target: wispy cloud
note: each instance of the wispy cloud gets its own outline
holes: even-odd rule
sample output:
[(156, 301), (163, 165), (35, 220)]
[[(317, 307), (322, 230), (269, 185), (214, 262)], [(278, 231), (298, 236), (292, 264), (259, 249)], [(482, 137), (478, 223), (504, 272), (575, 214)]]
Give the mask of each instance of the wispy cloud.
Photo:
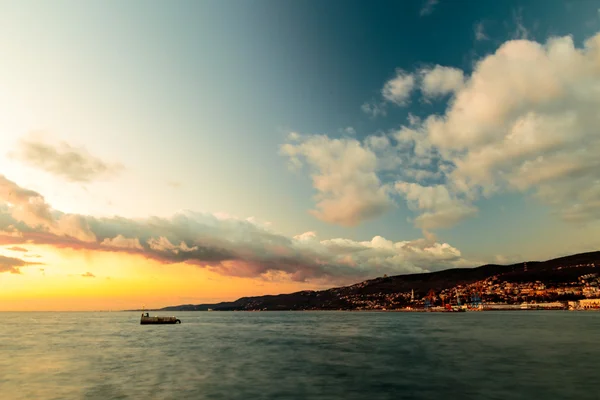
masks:
[[(24, 254), (23, 257), (30, 258), (42, 258), (42, 256), (38, 254)], [(2, 234), (3, 233), (0, 233), (0, 237)]]
[(420, 11), (420, 15), (422, 16), (426, 16), (432, 14), (436, 5), (439, 3), (439, 0), (425, 0), (423, 5)]
[(352, 127), (347, 127), (342, 131), (346, 134), (352, 136), (356, 136), (356, 130)]
[(480, 23), (477, 23), (474, 30), (475, 38), (478, 42), (479, 41), (489, 40), (489, 37), (486, 35), (485, 30), (484, 23), (482, 22), (478, 22)]
[(361, 110), (372, 117), (385, 116), (387, 113), (385, 103), (366, 102), (361, 105)]
[(518, 9), (513, 11), (513, 20), (515, 27), (514, 31), (512, 35), (513, 39), (523, 39), (527, 40), (530, 36), (529, 30), (525, 26), (523, 22), (522, 11), (521, 7)]
[(92, 155), (82, 148), (76, 148), (64, 142), (56, 144), (47, 143), (41, 134), (33, 133), (18, 142), (18, 148), (13, 152), (9, 153), (9, 157), (16, 159), (27, 165), (37, 168), (64, 179), (68, 181), (77, 182), (89, 182), (94, 180), (111, 178), (120, 173), (124, 169), (121, 164), (106, 162)]
[(41, 263), (28, 262), (24, 260), (17, 258), (12, 257), (8, 257), (0, 255), (0, 273), (5, 272), (16, 274), (20, 274), (20, 268), (23, 267), (33, 265), (41, 265)]
[(22, 247), (16, 246), (12, 246), (14, 247), (10, 247), (7, 249), (13, 251), (18, 252), (28, 252), (28, 249)]

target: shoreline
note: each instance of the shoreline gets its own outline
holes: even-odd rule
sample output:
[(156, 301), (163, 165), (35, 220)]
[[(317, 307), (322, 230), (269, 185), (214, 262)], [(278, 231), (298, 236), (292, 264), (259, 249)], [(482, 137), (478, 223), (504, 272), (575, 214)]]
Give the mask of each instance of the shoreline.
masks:
[[(303, 310), (210, 310), (174, 310), (164, 311), (159, 309), (153, 310), (144, 310), (147, 312), (166, 313), (189, 312), (218, 312), (222, 313), (241, 312), (246, 313), (267, 312), (350, 312), (373, 313), (448, 313), (452, 314), (461, 313), (504, 312), (521, 312), (544, 311), (558, 311), (581, 312), (600, 312), (600, 309), (583, 309), (579, 310), (561, 309), (546, 309), (542, 308), (520, 309), (512, 308), (514, 309), (493, 309), (475, 310), (457, 311), (435, 310), (411, 310), (403, 309), (381, 310), (375, 309), (371, 310), (341, 309), (325, 309)], [(138, 312), (138, 310), (122, 310), (119, 312)]]

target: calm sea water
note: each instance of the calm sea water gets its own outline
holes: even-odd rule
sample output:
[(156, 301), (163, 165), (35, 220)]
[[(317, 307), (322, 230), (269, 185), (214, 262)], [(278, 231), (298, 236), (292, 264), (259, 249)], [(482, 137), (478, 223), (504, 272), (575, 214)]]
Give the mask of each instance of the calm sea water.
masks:
[(139, 313), (0, 313), (0, 396), (2, 400), (37, 399), (423, 399), (600, 399), (600, 313), (538, 312), (532, 311), (447, 314), (333, 312), (263, 312), (259, 313), (181, 312), (175, 314), (183, 321), (181, 325), (139, 326)]

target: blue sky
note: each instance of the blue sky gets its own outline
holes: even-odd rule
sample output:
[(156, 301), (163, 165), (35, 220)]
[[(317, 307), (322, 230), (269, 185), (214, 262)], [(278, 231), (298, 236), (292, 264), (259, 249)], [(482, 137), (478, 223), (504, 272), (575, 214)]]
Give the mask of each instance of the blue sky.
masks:
[[(594, 96), (577, 91), (584, 81), (592, 91), (598, 84), (592, 52), (579, 64), (563, 68), (558, 55), (539, 68), (566, 73), (564, 99), (528, 98), (526, 61), (529, 48), (508, 47), (516, 58), (498, 59), (480, 79), (490, 79), (466, 94), (477, 100), (475, 90), (486, 90), (484, 97), (503, 85), (502, 62), (506, 62), (507, 86), (514, 85), (515, 103), (506, 112), (507, 121), (492, 120), (500, 111), (481, 110), (483, 120), (466, 110), (435, 132), (425, 122), (429, 116), (444, 115), (468, 85), (479, 64), (515, 39), (545, 45), (550, 37), (573, 37), (572, 51), (583, 51), (584, 41), (600, 32), (600, 1), (378, 1), (285, 1), (73, 2), (0, 2), (0, 113), (1, 145), (0, 172), (10, 181), (41, 194), (53, 209), (84, 216), (134, 218), (167, 217), (182, 210), (255, 219), (287, 238), (313, 231), (320, 240), (336, 239), (367, 243), (379, 235), (395, 243), (423, 238), (459, 249), (462, 259), (453, 266), (527, 258), (543, 259), (566, 253), (597, 249), (600, 230), (596, 211), (598, 176), (587, 171), (569, 184), (561, 171), (552, 175), (550, 166), (580, 160), (577, 171), (594, 169), (591, 156), (579, 157), (571, 146), (501, 158), (495, 152), (517, 151), (491, 142), (492, 133), (534, 113), (541, 117), (533, 123), (532, 140), (540, 140), (534, 131), (549, 121), (560, 104), (578, 104), (572, 111), (583, 142), (593, 149), (600, 135), (588, 108), (594, 107)], [(477, 147), (463, 138), (453, 144), (452, 134), (461, 135), (458, 125), (470, 126), (471, 117), (487, 147)], [(413, 148), (422, 145), (435, 160), (420, 168), (437, 178), (408, 179), (419, 160)], [(400, 144), (395, 135), (408, 123), (408, 116), (421, 118), (411, 126), (423, 135)], [(412, 91), (392, 85), (401, 76), (410, 76)], [(498, 158), (480, 172), (475, 166), (487, 154)], [(451, 68), (453, 75), (428, 76), (437, 66)], [(532, 90), (547, 89), (553, 81), (532, 82)], [(424, 95), (425, 76), (432, 78), (432, 95)], [(329, 199), (327, 211), (320, 207), (319, 192)], [(365, 112), (366, 105), (384, 110), (385, 115)], [(433, 213), (426, 226), (417, 218), (427, 212)], [(574, 216), (569, 204), (588, 210)], [(573, 134), (567, 129), (556, 133), (557, 140)], [(538, 161), (540, 174), (532, 177), (531, 166)], [(372, 138), (388, 138), (377, 148)], [(324, 191), (316, 187), (320, 175)], [(573, 194), (572, 200), (557, 193)], [(44, 152), (35, 143), (45, 143)]]

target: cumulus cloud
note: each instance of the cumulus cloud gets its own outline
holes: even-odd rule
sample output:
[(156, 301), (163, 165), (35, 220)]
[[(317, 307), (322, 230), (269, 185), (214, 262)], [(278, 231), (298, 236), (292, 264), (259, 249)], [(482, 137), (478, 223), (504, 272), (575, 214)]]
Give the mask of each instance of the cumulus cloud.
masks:
[(384, 84), (382, 91), (382, 96), (387, 100), (401, 106), (405, 105), (409, 102), (410, 95), (415, 86), (415, 78), (413, 74), (407, 73), (401, 69), (397, 69), (395, 77)]
[[(5, 216), (10, 216), (14, 220), (26, 225), (29, 229), (38, 230), (44, 230), (57, 235), (69, 236), (83, 241), (94, 242), (96, 238), (89, 228), (86, 219), (79, 215), (66, 214), (53, 210), (42, 195), (34, 191), (22, 188), (2, 175), (0, 175), (0, 200), (7, 206)], [(18, 231), (14, 224), (8, 224), (8, 226), (0, 228), (0, 232), (5, 231), (9, 232), (13, 235), (22, 236), (22, 232)]]
[(133, 249), (142, 250), (143, 248), (138, 238), (127, 238), (120, 234), (112, 238), (105, 238), (100, 244), (109, 248), (120, 249)]
[(114, 164), (108, 163), (88, 153), (85, 149), (73, 147), (66, 143), (62, 142), (55, 144), (46, 143), (41, 135), (33, 134), (25, 138), (22, 138), (18, 143), (18, 147), (16, 151), (10, 154), (10, 156), (28, 165), (42, 170), (72, 182), (88, 182), (100, 179), (111, 178), (122, 171), (123, 166), (119, 164)]
[(439, 0), (425, 0), (423, 5), (420, 11), (420, 15), (422, 16), (426, 16), (432, 14), (436, 5), (439, 3)]
[(469, 193), (472, 197), (481, 194), (488, 196), (501, 191), (533, 191), (535, 197), (552, 206), (566, 219), (582, 220), (600, 217), (600, 209), (597, 204), (600, 192), (600, 162), (597, 156), (600, 147), (600, 33), (587, 41), (582, 49), (576, 48), (571, 37), (555, 37), (542, 44), (525, 40), (508, 41), (494, 53), (481, 60), (462, 89), (458, 91), (443, 116), (430, 116), (423, 124), (428, 143), (441, 151), (456, 167), (448, 175), (449, 185), (456, 192)]
[(281, 153), (290, 158), (292, 164), (297, 165), (307, 164), (311, 172), (314, 187), (317, 191), (317, 209), (310, 211), (313, 215), (324, 221), (345, 226), (354, 226), (363, 221), (377, 217), (386, 211), (392, 204), (389, 194), (389, 188), (381, 184), (380, 180), (376, 174), (377, 160), (375, 153), (364, 146), (358, 140), (351, 138), (334, 139), (321, 135), (308, 135), (298, 139), (296, 143), (288, 143), (281, 146)]
[(464, 74), (462, 70), (454, 68), (437, 65), (433, 68), (425, 69), (421, 70), (422, 80), (421, 90), (426, 97), (432, 97), (441, 96), (453, 93), (461, 89), (464, 84)]
[[(444, 112), (419, 117), (409, 114), (408, 123), (384, 134), (378, 133), (350, 144), (365, 157), (349, 156), (352, 162), (362, 163), (363, 169), (353, 166), (351, 170), (364, 172), (360, 179), (346, 171), (353, 164), (342, 157), (333, 157), (327, 150), (333, 141), (323, 135), (306, 142), (315, 146), (288, 148), (288, 156), (299, 160), (300, 155), (310, 154), (306, 161), (326, 183), (345, 177), (343, 187), (353, 187), (353, 182), (371, 182), (357, 187), (379, 196), (370, 197), (374, 204), (387, 204), (392, 197), (388, 191), (377, 191), (382, 188), (394, 187), (396, 193), (405, 197), (409, 208), (416, 214), (415, 224), (425, 230), (448, 227), (477, 214), (477, 201), (499, 193), (516, 192), (527, 194), (549, 206), (564, 220), (578, 223), (600, 219), (600, 83), (600, 32), (586, 40), (582, 47), (576, 47), (571, 36), (553, 37), (542, 43), (524, 39), (506, 41), (495, 52), (478, 59), (469, 75), (454, 67), (436, 65), (432, 68), (418, 69), (413, 73), (400, 70), (397, 77), (384, 85), (385, 98), (398, 104), (407, 101), (414, 86), (418, 85), (426, 99), (449, 94)], [(337, 200), (348, 197), (349, 193), (324, 184), (317, 179), (314, 186), (329, 189)], [(520, 38), (528, 36), (517, 15), (516, 20)], [(340, 209), (334, 200), (332, 208)]]
[[(413, 73), (409, 73), (401, 69), (396, 69), (396, 76), (385, 83), (381, 91), (382, 96), (385, 101), (393, 103), (399, 106), (407, 106), (410, 101), (410, 96), (415, 89), (419, 85), (422, 92), (426, 98), (431, 98), (451, 94), (461, 89), (464, 83), (464, 74), (462, 70), (455, 68), (438, 65), (433, 67), (423, 68)], [(378, 105), (371, 103), (365, 103), (362, 107), (364, 112), (373, 116), (385, 115), (385, 103)]]
[[(22, 237), (22, 233), (16, 229), (13, 225), (9, 225), (4, 229), (0, 229), (0, 235), (4, 236), (17, 237)], [(8, 210), (9, 209), (5, 207), (5, 209), (4, 210), (0, 210), (0, 216), (2, 216), (2, 211)], [(2, 197), (0, 195), (0, 205), (2, 200), (3, 201)]]
[[(46, 203), (44, 197), (34, 191), (25, 189), (20, 187), (0, 174), (0, 199), (6, 202), (11, 208), (13, 215), (15, 215), (26, 224), (30, 226), (45, 225), (52, 223), (53, 219), (50, 208)], [(14, 225), (6, 228), (14, 231)]]
[(410, 209), (421, 213), (415, 220), (416, 226), (426, 231), (450, 227), (454, 225), (465, 218), (473, 216), (477, 213), (477, 208), (473, 206), (467, 201), (457, 197), (449, 192), (448, 188), (443, 185), (425, 186), (415, 183), (397, 182), (395, 187), (399, 192), (404, 194), (407, 200)]
[[(0, 230), (10, 233), (6, 228), (10, 225), (19, 230), (20, 235), (0, 234), (0, 245), (17, 245), (25, 243), (32, 245), (49, 245), (59, 248), (119, 252), (140, 256), (167, 264), (184, 262), (222, 274), (231, 276), (260, 277), (284, 276), (291, 280), (342, 284), (355, 282), (384, 274), (397, 274), (409, 272), (422, 272), (461, 266), (471, 266), (477, 264), (463, 258), (459, 250), (448, 244), (422, 239), (410, 241), (393, 242), (378, 236), (369, 241), (362, 242), (339, 238), (323, 240), (314, 232), (306, 232), (293, 237), (284, 236), (272, 230), (268, 224), (260, 224), (251, 218), (243, 219), (227, 215), (204, 214), (187, 211), (176, 214), (170, 218), (129, 219), (120, 217), (108, 218), (99, 218), (75, 214), (70, 221), (76, 221), (88, 229), (88, 235), (75, 234), (53, 229), (47, 225), (30, 226), (21, 219), (22, 214), (12, 215), (10, 208), (0, 208), (1, 218)], [(18, 272), (18, 267), (32, 264), (15, 258), (4, 257), (0, 259), (1, 270)], [(33, 196), (42, 196), (34, 192), (27, 191), (12, 183), (16, 188)], [(50, 214), (59, 216), (66, 215), (50, 208)], [(357, 150), (356, 157), (366, 156)], [(353, 170), (354, 165), (347, 165), (348, 170)]]

